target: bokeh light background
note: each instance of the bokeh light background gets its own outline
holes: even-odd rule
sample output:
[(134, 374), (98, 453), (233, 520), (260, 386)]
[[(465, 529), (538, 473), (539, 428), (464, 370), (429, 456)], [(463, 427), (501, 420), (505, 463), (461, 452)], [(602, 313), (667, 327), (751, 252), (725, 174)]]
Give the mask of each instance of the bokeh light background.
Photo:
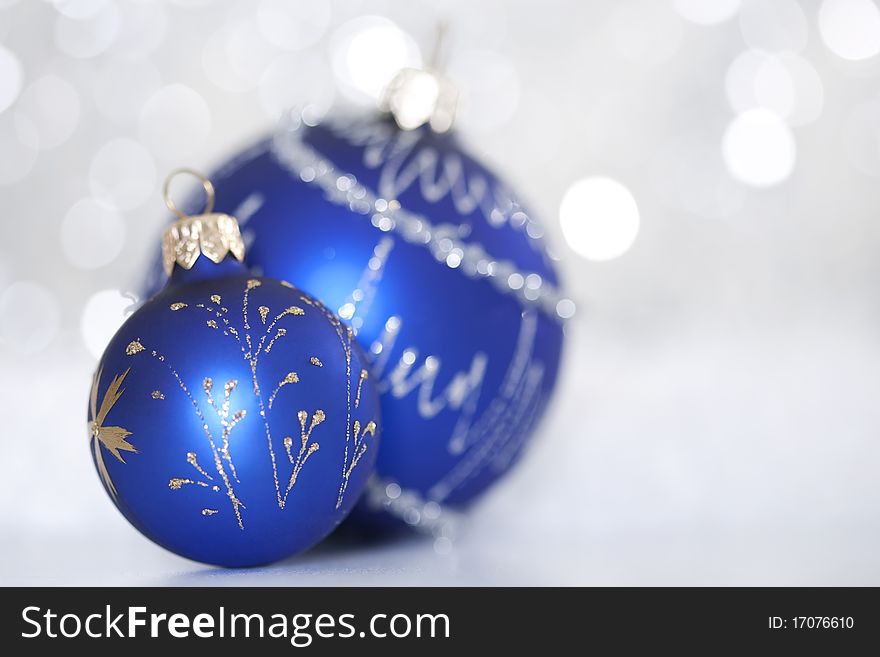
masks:
[[(880, 221), (880, 8), (873, 0), (386, 1), (149, 2), (0, 0), (0, 384), (2, 441), (0, 579), (3, 584), (263, 583), (274, 584), (880, 584)], [(238, 572), (207, 569), (163, 552), (138, 535), (107, 501), (88, 458), (85, 414), (89, 379), (97, 357), (123, 317), (165, 219), (159, 187), (167, 171), (182, 164), (207, 169), (270, 127), (291, 104), (321, 115), (340, 103), (371, 105), (397, 68), (427, 60), (439, 19), (449, 24), (447, 70), (463, 92), (457, 128), (475, 152), (504, 172), (544, 221), (578, 311), (568, 325), (568, 352), (557, 399), (522, 465), (475, 508), (454, 543), (439, 545), (422, 538), (358, 547), (333, 544), (271, 568)]]

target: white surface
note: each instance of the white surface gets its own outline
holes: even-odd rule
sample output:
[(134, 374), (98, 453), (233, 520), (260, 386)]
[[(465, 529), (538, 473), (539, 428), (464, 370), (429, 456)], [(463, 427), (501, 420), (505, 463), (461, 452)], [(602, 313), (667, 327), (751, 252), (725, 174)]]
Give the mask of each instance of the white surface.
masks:
[[(705, 27), (679, 17), (673, 2), (443, 2), (455, 39), (451, 44), (463, 89), (478, 89), (489, 65), (513, 78), (506, 90), (463, 103), (459, 130), (475, 151), (502, 168), (545, 220), (549, 239), (566, 258), (563, 274), (580, 311), (569, 326), (566, 362), (556, 401), (522, 465), (474, 508), (450, 555), (440, 556), (422, 539), (361, 546), (327, 544), (297, 559), (259, 570), (210, 569), (167, 554), (134, 531), (107, 500), (89, 458), (85, 425), (88, 387), (95, 360), (86, 345), (100, 330), (81, 329), (83, 310), (95, 293), (136, 280), (164, 217), (158, 186), (166, 170), (183, 164), (206, 168), (273, 122), (264, 109), (288, 70), (297, 71), (283, 102), (334, 98), (330, 35), (340, 26), (364, 14), (386, 15), (427, 50), (440, 3), (415, 1), (404, 3), (333, 2), (330, 19), (303, 14), (319, 35), (300, 51), (279, 49), (264, 33), (257, 3), (213, 3), (207, 8), (162, 7), (150, 22), (138, 21), (140, 4), (127, 2), (84, 19), (62, 17), (47, 3), (21, 3), (0, 12), (0, 43), (23, 64), (23, 89), (47, 74), (68, 80), (81, 100), (79, 121), (71, 137), (49, 152), (28, 145), (28, 106), (15, 101), (0, 117), (1, 158), (0, 323), (0, 529), (0, 584), (867, 584), (880, 585), (880, 327), (877, 190), (880, 173), (879, 56), (849, 62), (837, 36), (825, 47), (819, 33), (819, 2), (781, 3), (776, 11), (745, 1), (738, 17)], [(810, 109), (782, 117), (796, 145), (791, 171), (764, 190), (736, 181), (725, 168), (723, 131), (743, 110), (779, 111), (779, 97), (764, 98), (758, 79), (736, 77), (737, 94), (749, 102), (732, 110), (725, 95), (725, 72), (748, 47), (798, 51), (820, 83), (791, 86), (793, 107)], [(105, 145), (119, 139), (140, 140), (157, 172), (143, 206), (122, 209), (125, 242), (117, 258), (96, 270), (78, 269), (65, 259), (61, 226), (71, 206), (94, 193), (90, 164)], [(566, 248), (557, 218), (561, 198), (571, 183), (589, 176), (608, 176), (624, 184), (639, 205), (640, 231), (630, 250), (612, 261), (591, 263)], [(107, 73), (130, 63), (134, 47), (139, 75), (119, 98), (107, 91)], [(183, 126), (197, 119), (199, 131), (183, 135), (165, 119), (179, 100)], [(741, 163), (747, 180), (765, 161), (751, 149)], [(45, 299), (36, 307), (16, 300), (23, 284)], [(232, 64), (219, 67), (209, 53), (222, 53)], [(298, 52), (309, 65), (296, 70)], [(185, 150), (186, 161), (166, 159)]]
[[(632, 317), (602, 320), (592, 317), (575, 324), (558, 401), (522, 466), (472, 511), (451, 554), (435, 555), (431, 540), (417, 537), (380, 543), (330, 542), (305, 555), (267, 568), (236, 571), (206, 567), (171, 555), (143, 538), (111, 507), (92, 469), (82, 419), (87, 365), (57, 369), (50, 382), (38, 372), (16, 371), (21, 388), (4, 393), (16, 408), (32, 404), (31, 393), (41, 388), (44, 400), (53, 400), (51, 418), (20, 417), (7, 425), (11, 435), (31, 437), (32, 445), (7, 467), (3, 485), (10, 531), (3, 542), (0, 578), (4, 584), (213, 585), (441, 585), (782, 584), (855, 585), (880, 583), (877, 545), (878, 447), (871, 431), (880, 421), (880, 407), (870, 399), (880, 383), (877, 346), (846, 323), (795, 325), (766, 336), (748, 321), (732, 329), (726, 320), (696, 331), (684, 324), (647, 329)], [(35, 421), (43, 429), (39, 437), (27, 425)]]

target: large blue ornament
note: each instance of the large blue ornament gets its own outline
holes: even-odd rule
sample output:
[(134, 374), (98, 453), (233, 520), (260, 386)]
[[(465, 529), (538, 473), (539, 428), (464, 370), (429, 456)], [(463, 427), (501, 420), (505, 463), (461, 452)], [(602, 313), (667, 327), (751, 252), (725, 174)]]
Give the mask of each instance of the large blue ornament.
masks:
[[(89, 418), (93, 459), (107, 491), (125, 517), (147, 537), (174, 552), (198, 561), (227, 566), (252, 566), (277, 560), (312, 547), (342, 521), (362, 492), (378, 452), (379, 398), (367, 371), (367, 362), (348, 329), (317, 300), (285, 282), (252, 276), (230, 255), (216, 264), (198, 253), (199, 245), (184, 239), (179, 258), (197, 258), (189, 271), (176, 263), (169, 284), (128, 319), (107, 347), (92, 385)], [(209, 236), (201, 229), (202, 248), (216, 248)]]
[(379, 382), (384, 428), (376, 476), (370, 483), (365, 505), (372, 510), (386, 510), (412, 524), (431, 526), (441, 509), (462, 507), (510, 469), (546, 407), (556, 381), (563, 338), (562, 318), (572, 304), (562, 297), (552, 259), (547, 256), (540, 225), (526, 213), (507, 186), (463, 151), (454, 135), (437, 135), (426, 127), (406, 133), (384, 118), (340, 116), (309, 126), (294, 114), (271, 136), (237, 156), (214, 175), (220, 205), (238, 214), (249, 249), (248, 262), (266, 274), (292, 280), (312, 291), (354, 329), (373, 362), (371, 373)]

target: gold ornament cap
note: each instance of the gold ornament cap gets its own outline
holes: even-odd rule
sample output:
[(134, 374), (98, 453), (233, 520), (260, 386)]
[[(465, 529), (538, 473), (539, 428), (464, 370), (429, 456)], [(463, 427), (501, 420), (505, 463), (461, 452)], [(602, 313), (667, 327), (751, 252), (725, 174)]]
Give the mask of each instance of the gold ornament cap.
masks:
[[(217, 265), (229, 254), (240, 261), (244, 260), (245, 248), (237, 220), (230, 215), (219, 213), (212, 213), (215, 199), (215, 190), (210, 180), (193, 169), (181, 168), (171, 172), (166, 179), (163, 193), (166, 206), (178, 216), (178, 220), (166, 229), (162, 241), (163, 263), (166, 275), (170, 276), (176, 264), (186, 270), (191, 269), (202, 254)], [(173, 178), (182, 174), (188, 174), (197, 178), (201, 183), (206, 195), (205, 211), (197, 215), (186, 215), (176, 207), (170, 195), (170, 184)]]
[(455, 119), (459, 98), (458, 87), (444, 74), (442, 65), (445, 37), (447, 30), (446, 24), (441, 22), (437, 25), (434, 49), (428, 65), (422, 68), (402, 68), (394, 77), (385, 89), (380, 102), (380, 109), (392, 115), (399, 128), (403, 130), (414, 130), (426, 124), (436, 133), (445, 133), (451, 129)]
[(445, 133), (453, 127), (459, 95), (456, 86), (442, 73), (433, 69), (404, 68), (398, 72), (386, 89), (381, 104), (381, 109), (391, 114), (401, 130), (414, 130), (427, 123), (435, 133)]

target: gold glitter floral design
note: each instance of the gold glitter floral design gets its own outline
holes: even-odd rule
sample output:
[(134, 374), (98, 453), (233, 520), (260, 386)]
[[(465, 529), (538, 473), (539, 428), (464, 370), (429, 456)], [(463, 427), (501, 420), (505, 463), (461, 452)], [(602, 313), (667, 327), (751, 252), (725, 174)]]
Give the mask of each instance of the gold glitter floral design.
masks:
[(205, 378), (203, 382), (203, 388), (209, 403), (218, 415), (222, 429), (222, 444), (220, 451), (223, 459), (229, 463), (231, 472), (236, 481), (240, 483), (229, 450), (229, 442), (231, 433), (235, 426), (246, 417), (246, 410), (239, 410), (234, 412), (230, 421), (230, 398), (239, 383), (235, 380), (228, 380), (224, 386), (224, 400), (219, 407), (212, 396), (213, 382), (212, 378)]
[(108, 472), (104, 459), (102, 446), (121, 462), (126, 463), (119, 451), (137, 453), (136, 448), (125, 439), (132, 433), (120, 426), (108, 426), (104, 424), (106, 417), (125, 391), (120, 387), (131, 369), (114, 376), (105, 393), (98, 408), (98, 390), (103, 370), (103, 365), (94, 376), (90, 394), (90, 412), (89, 431), (98, 470), (102, 480), (113, 498), (117, 498), (117, 491)]
[[(206, 326), (235, 342), (251, 373), (251, 384), (257, 403), (271, 463), (278, 507), (283, 509), (307, 462), (320, 448), (319, 442), (312, 439), (313, 431), (327, 419), (324, 411), (319, 409), (311, 413), (302, 409), (296, 416), (300, 430), (298, 440), (288, 436), (281, 441), (288, 463), (276, 457), (276, 443), (269, 420), (269, 413), (278, 395), (288, 386), (299, 383), (301, 374), (291, 371), (274, 387), (266, 403), (258, 375), (261, 354), (270, 354), (274, 345), (288, 335), (288, 329), (279, 323), (286, 319), (306, 315), (303, 307), (292, 305), (274, 313), (268, 305), (251, 304), (251, 296), (263, 283), (256, 279), (249, 279), (243, 288), (241, 323), (234, 327), (228, 307), (221, 306), (221, 295), (213, 293), (205, 303), (190, 303), (176, 302), (168, 307), (173, 312), (202, 313)], [(164, 355), (153, 350), (147, 353), (165, 365), (188, 398), (204, 430), (219, 479), (231, 504), (240, 528), (244, 529), (244, 520), (240, 511), (247, 508), (235, 491), (236, 484), (241, 484), (233, 459), (234, 445), (229, 441), (233, 428), (247, 417), (244, 409), (232, 413), (230, 408), (231, 398), (239, 383), (231, 379), (224, 384), (222, 402), (214, 398), (214, 381), (209, 377), (203, 378), (202, 387), (208, 405), (216, 415), (222, 430), (220, 434), (211, 430), (200, 404), (190, 392), (178, 373)], [(352, 407), (357, 408), (360, 403), (362, 386), (367, 377), (365, 369), (359, 372), (355, 397), (351, 366), (352, 332), (321, 304), (305, 296), (300, 296), (303, 306), (309, 306), (320, 312), (334, 328), (345, 358), (346, 376), (346, 434), (337, 503), (337, 508), (342, 504), (350, 476), (368, 449), (367, 437), (375, 437), (376, 422), (352, 422)], [(191, 451), (187, 456), (190, 465), (202, 475), (201, 479), (178, 476), (169, 479), (170, 490), (178, 491), (187, 486), (209, 489), (218, 492), (222, 490), (199, 464)], [(148, 349), (138, 339), (127, 345), (126, 354), (134, 356)], [(251, 310), (255, 305), (260, 319), (252, 324)], [(311, 357), (310, 363), (323, 368), (323, 363), (316, 357)]]
[(280, 391), (284, 386), (294, 384), (299, 382), (299, 376), (295, 371), (291, 371), (281, 380), (271, 394), (268, 401), (268, 408), (271, 410), (275, 398)]
[[(179, 301), (169, 306), (171, 311), (203, 312), (208, 314), (205, 324), (236, 343), (252, 374), (251, 384), (258, 403), (273, 471), (277, 503), (283, 509), (288, 496), (310, 456), (318, 450), (318, 442), (309, 442), (312, 430), (325, 419), (323, 411), (316, 411), (308, 430), (301, 426), (301, 438), (305, 441), (299, 450), (292, 450), (293, 440), (289, 438), (283, 441), (291, 468), (286, 489), (282, 492), (271, 430), (257, 374), (260, 356), (271, 352), (273, 346), (287, 335), (287, 329), (278, 325), (284, 318), (302, 316), (306, 313), (299, 306), (290, 306), (273, 316), (270, 307), (263, 305), (258, 306), (261, 333), (254, 334), (249, 311), (251, 292), (263, 285), (258, 279), (249, 279), (246, 283), (242, 299), (242, 325), (240, 329), (232, 325), (228, 308), (221, 306), (222, 298), (220, 294), (211, 294), (208, 302), (189, 305)], [(214, 458), (214, 465), (225, 487), (240, 527), (244, 529), (244, 521), (239, 510), (247, 508), (234, 491), (235, 484), (240, 483), (233, 459), (230, 435), (234, 427), (247, 416), (244, 410), (230, 413), (230, 398), (239, 384), (236, 380), (225, 382), (223, 401), (218, 403), (213, 395), (214, 383), (210, 377), (203, 378), (202, 386), (208, 404), (217, 415), (223, 434), (215, 438), (198, 403), (186, 386), (180, 376), (163, 355), (154, 350), (151, 355), (166, 366), (189, 399), (203, 427)], [(173, 477), (169, 482), (169, 489), (178, 490), (189, 484), (217, 489), (206, 481), (193, 481), (185, 477)], [(269, 399), (269, 409), (283, 387), (300, 381), (297, 372), (289, 372), (276, 387)], [(147, 349), (137, 339), (125, 351), (131, 357)], [(208, 480), (212, 478), (195, 462), (195, 453), (189, 453), (188, 462)]]
[(140, 341), (137, 339), (130, 342), (127, 346), (125, 352), (127, 356), (132, 356), (144, 350), (144, 347)]
[(293, 470), (283, 499), (286, 501), (288, 494), (293, 487), (302, 468), (310, 456), (320, 448), (319, 444), (315, 442), (309, 443), (312, 431), (315, 427), (323, 422), (326, 417), (323, 410), (318, 409), (312, 416), (308, 429), (306, 429), (306, 423), (308, 419), (308, 412), (304, 410), (299, 411), (297, 415), (301, 429), (300, 448), (295, 458), (292, 452), (293, 439), (289, 436), (284, 438), (284, 444), (287, 455)]
[(368, 372), (366, 369), (362, 369), (359, 378), (355, 400), (355, 409), (359, 408), (363, 383), (367, 380), (368, 376)]
[[(373, 421), (368, 422), (361, 432), (361, 422), (356, 420), (352, 424), (352, 376), (351, 361), (353, 332), (351, 328), (342, 324), (341, 320), (320, 302), (301, 295), (300, 300), (306, 305), (313, 307), (321, 313), (334, 329), (345, 358), (346, 370), (346, 435), (341, 476), (336, 508), (342, 505), (351, 475), (368, 448), (366, 441), (367, 436), (375, 437), (376, 425)], [(366, 369), (359, 373), (356, 399), (354, 405), (357, 409), (360, 403), (361, 387), (368, 375)], [(309, 359), (312, 365), (323, 368), (323, 362), (314, 356)]]
[(344, 471), (342, 484), (337, 501), (336, 508), (340, 507), (343, 501), (344, 495), (347, 489), (351, 475), (368, 449), (366, 439), (368, 435), (372, 438), (375, 438), (375, 432), (377, 427), (375, 421), (370, 421), (361, 429), (361, 424), (359, 420), (355, 420), (352, 428), (353, 442), (352, 459)]
[[(219, 447), (199, 405), (175, 368), (168, 362), (166, 357), (153, 349), (149, 355), (166, 367), (190, 402), (206, 436), (213, 458), (215, 470), (222, 481), (240, 529), (245, 529), (241, 511), (247, 507), (237, 495), (233, 483), (238, 481), (228, 448), (231, 429), (245, 416), (242, 411), (235, 413), (232, 422), (228, 422), (229, 398), (236, 385), (231, 381), (225, 385), (225, 398), (222, 406), (217, 407), (212, 396), (213, 380), (206, 378), (203, 382), (203, 388), (209, 403), (218, 415), (223, 429), (222, 442)], [(199, 464), (195, 452), (189, 452), (186, 459), (192, 467), (208, 480), (214, 480)], [(185, 478), (176, 477), (169, 480), (169, 489), (179, 490), (191, 481)], [(141, 345), (142, 348), (129, 355), (134, 356), (147, 349)], [(228, 474), (224, 465), (225, 460), (229, 466), (233, 477)], [(215, 485), (211, 490), (220, 491)]]

